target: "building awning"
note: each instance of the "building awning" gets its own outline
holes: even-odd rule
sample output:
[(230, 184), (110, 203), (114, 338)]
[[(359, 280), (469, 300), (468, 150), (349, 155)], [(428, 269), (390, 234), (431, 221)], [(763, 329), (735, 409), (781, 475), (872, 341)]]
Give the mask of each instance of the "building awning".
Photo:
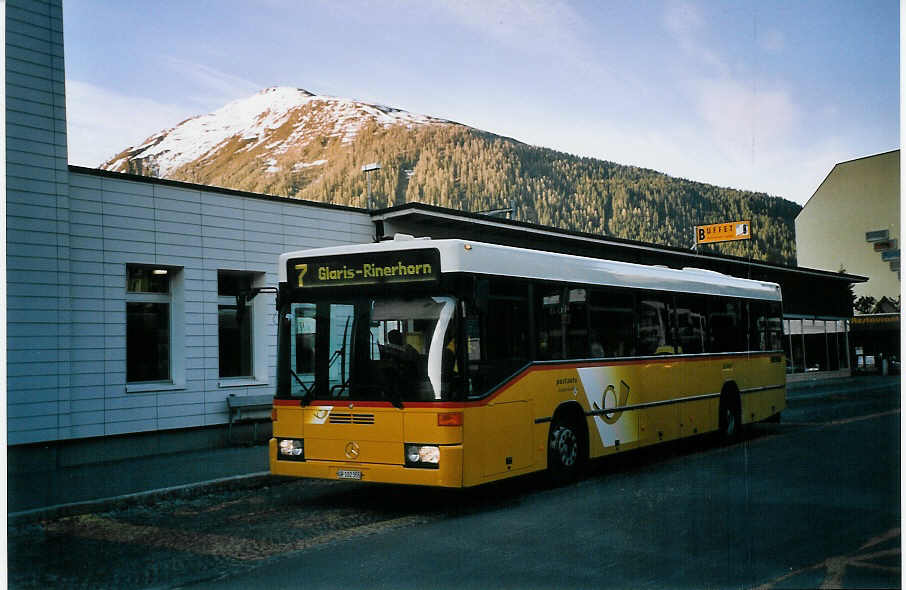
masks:
[[(866, 282), (868, 278), (862, 276), (801, 267), (794, 267), (751, 260), (739, 257), (717, 255), (622, 238), (592, 234), (445, 208), (419, 203), (408, 203), (403, 205), (372, 211), (371, 216), (374, 222), (389, 222), (406, 226), (415, 226), (429, 230), (440, 230), (438, 237), (459, 237), (467, 239), (481, 238), (486, 241), (573, 253), (590, 249), (599, 250), (605, 257), (634, 262), (666, 265), (678, 268), (687, 267), (714, 268), (715, 264), (735, 267), (737, 272), (728, 272), (736, 276), (746, 276), (753, 268), (764, 269), (774, 273), (790, 273), (800, 276), (810, 276), (849, 284)], [(526, 240), (534, 245), (526, 245)]]

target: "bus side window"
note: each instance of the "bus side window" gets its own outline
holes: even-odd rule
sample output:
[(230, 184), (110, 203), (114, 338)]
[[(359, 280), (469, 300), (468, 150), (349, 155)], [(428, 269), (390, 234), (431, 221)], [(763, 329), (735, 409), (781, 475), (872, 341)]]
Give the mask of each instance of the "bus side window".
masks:
[(731, 299), (714, 299), (709, 306), (708, 324), (710, 329), (710, 352), (737, 352), (742, 349), (745, 338), (745, 329), (741, 324), (741, 313), (739, 300)]
[(767, 341), (769, 347), (768, 350), (781, 350), (784, 348), (783, 327), (781, 305), (780, 303), (772, 302), (768, 304), (767, 328), (768, 332)]
[(701, 296), (685, 296), (679, 295), (676, 299), (677, 306), (676, 310), (677, 320), (677, 338), (680, 351), (684, 354), (700, 354), (708, 351), (707, 304), (707, 299)]
[(767, 343), (767, 306), (765, 302), (755, 300), (747, 301), (748, 309), (748, 350), (757, 351), (761, 351), (768, 350)]
[(638, 338), (639, 354), (645, 356), (675, 353), (673, 330), (674, 318), (672, 297), (652, 294), (644, 294), (638, 304)]
[(482, 393), (495, 386), (525, 365), (529, 360), (528, 308), (527, 283), (492, 279), (487, 302), (487, 310), (479, 316), (471, 315), (466, 319), (465, 334), (467, 349), (466, 354), (471, 382), (471, 392), (475, 394)]
[(560, 286), (548, 286), (538, 285), (535, 290), (535, 308), (537, 332), (537, 352), (538, 360), (555, 360), (564, 358), (563, 343), (563, 319), (564, 305), (562, 301), (563, 291)]
[(589, 320), (590, 354), (592, 358), (615, 358), (635, 355), (634, 332), (634, 297), (632, 293), (613, 289), (592, 289), (589, 296)]
[(588, 290), (584, 288), (569, 288), (568, 293), (568, 311), (567, 316), (563, 318), (566, 331), (566, 358), (573, 359), (584, 359), (590, 357), (589, 345), (588, 314), (587, 302)]

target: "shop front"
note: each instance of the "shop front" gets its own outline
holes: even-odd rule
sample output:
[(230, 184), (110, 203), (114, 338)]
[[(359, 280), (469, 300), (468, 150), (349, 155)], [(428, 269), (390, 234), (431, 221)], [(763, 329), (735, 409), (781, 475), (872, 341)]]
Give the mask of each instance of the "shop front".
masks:
[(853, 355), (853, 372), (864, 374), (881, 374), (886, 375), (899, 372), (901, 356), (900, 347), (900, 315), (896, 313), (885, 313), (857, 316), (852, 318), (851, 336)]

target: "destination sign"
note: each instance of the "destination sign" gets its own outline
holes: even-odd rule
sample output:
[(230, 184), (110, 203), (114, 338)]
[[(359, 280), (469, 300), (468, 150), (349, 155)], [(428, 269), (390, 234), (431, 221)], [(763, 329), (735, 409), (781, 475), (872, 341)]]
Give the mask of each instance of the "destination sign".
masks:
[(439, 254), (436, 249), (417, 249), (400, 251), (345, 255), (316, 258), (291, 259), (287, 263), (288, 279), (296, 288), (308, 288), (422, 282), (437, 280), (440, 274)]
[(698, 244), (751, 239), (751, 224), (749, 220), (739, 221), (699, 226), (695, 226), (695, 243)]

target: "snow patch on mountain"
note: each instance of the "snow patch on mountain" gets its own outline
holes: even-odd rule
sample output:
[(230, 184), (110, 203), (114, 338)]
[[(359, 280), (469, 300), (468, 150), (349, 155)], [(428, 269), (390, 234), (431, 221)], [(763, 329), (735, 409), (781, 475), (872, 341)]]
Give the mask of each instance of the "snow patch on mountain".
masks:
[(329, 161), (326, 159), (321, 159), (311, 162), (299, 162), (293, 165), (293, 170), (298, 171), (306, 168), (325, 165)]

